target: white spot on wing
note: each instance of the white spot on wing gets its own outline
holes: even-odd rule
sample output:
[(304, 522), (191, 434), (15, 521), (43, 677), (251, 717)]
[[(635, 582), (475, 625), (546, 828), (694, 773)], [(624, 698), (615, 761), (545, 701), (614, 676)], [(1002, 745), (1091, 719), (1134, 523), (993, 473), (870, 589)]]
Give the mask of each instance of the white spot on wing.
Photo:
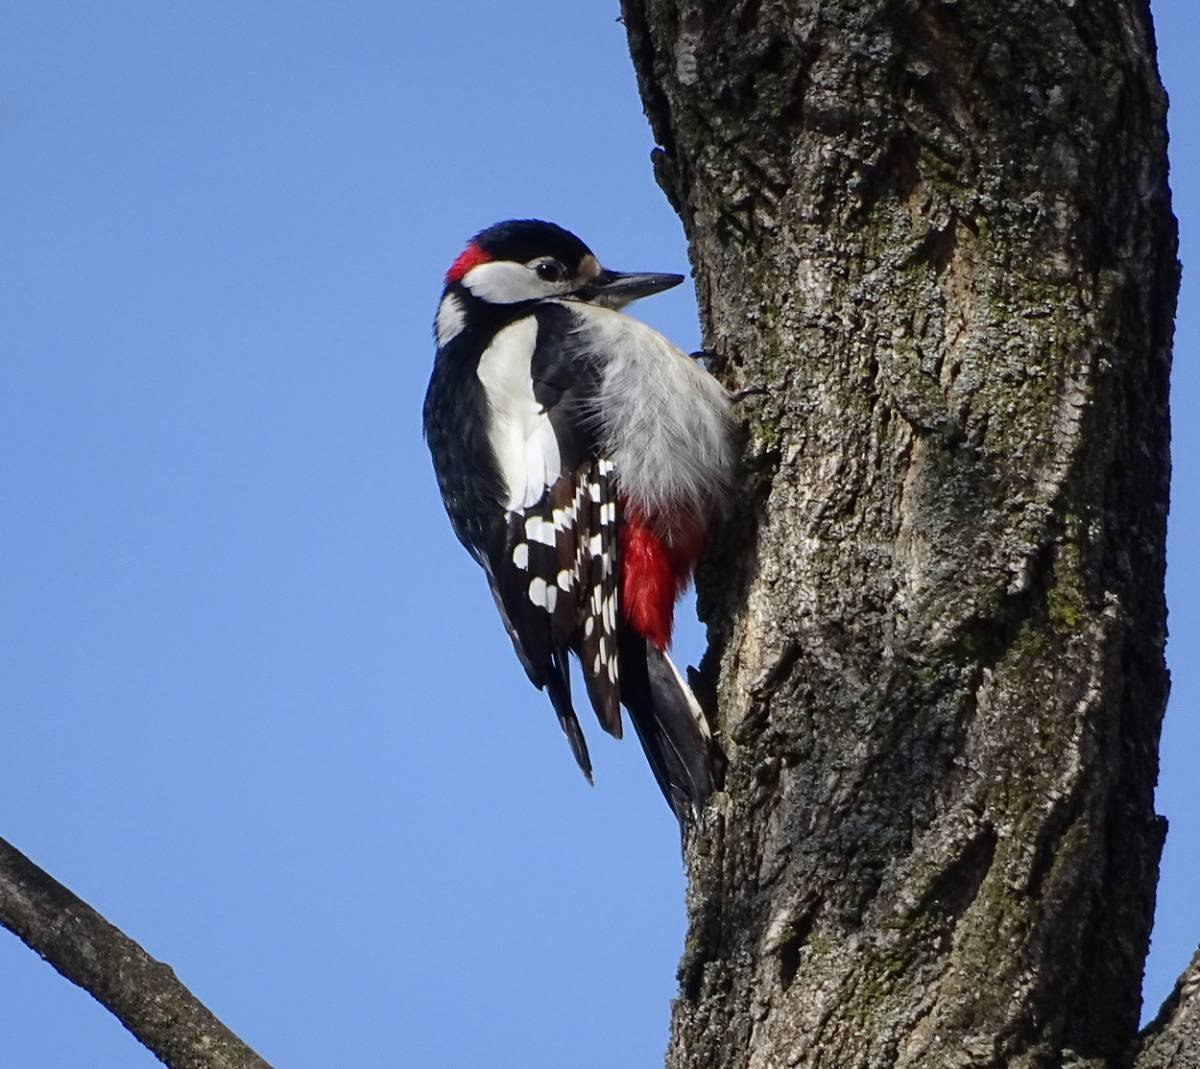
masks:
[(551, 547), (555, 547), (555, 533), (553, 527), (545, 522), (540, 516), (534, 515), (527, 519), (525, 525), (526, 536), (529, 539)]
[(530, 581), (528, 595), (532, 603), (540, 607), (546, 608), (546, 601), (547, 587), (545, 582), (542, 578), (538, 577)]

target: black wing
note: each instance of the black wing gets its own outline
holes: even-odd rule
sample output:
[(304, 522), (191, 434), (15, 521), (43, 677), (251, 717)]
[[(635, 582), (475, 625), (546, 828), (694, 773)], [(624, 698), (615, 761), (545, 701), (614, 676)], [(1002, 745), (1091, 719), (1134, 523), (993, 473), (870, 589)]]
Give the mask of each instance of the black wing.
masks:
[(619, 670), (616, 632), (618, 619), (617, 504), (612, 463), (599, 455), (589, 415), (599, 382), (599, 367), (573, 340), (570, 310), (555, 304), (537, 309), (538, 335), (531, 365), (535, 396), (552, 425), (559, 460), (557, 477), (531, 506), (498, 513), (487, 544), (486, 565), (496, 602), (521, 662), (535, 685), (547, 690), (579, 765), (590, 779), (590, 760), (571, 703), (567, 652), (573, 650), (580, 658), (589, 699), (604, 730), (619, 737), (621, 732), (618, 690)]

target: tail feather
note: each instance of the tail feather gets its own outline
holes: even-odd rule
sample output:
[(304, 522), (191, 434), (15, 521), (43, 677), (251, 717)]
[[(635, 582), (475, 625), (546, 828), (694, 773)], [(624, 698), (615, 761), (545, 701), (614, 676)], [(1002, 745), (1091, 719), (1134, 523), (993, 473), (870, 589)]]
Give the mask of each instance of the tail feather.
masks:
[(559, 649), (552, 654), (550, 669), (545, 680), (545, 688), (549, 695), (561, 727), (576, 760), (589, 785), (593, 783), (592, 768), (585, 738), (573, 708), (571, 697), (569, 667), (565, 650)]
[(698, 818), (707, 799), (719, 785), (719, 752), (698, 701), (668, 656), (628, 628), (621, 638), (621, 698), (627, 709), (661, 792), (683, 826)]

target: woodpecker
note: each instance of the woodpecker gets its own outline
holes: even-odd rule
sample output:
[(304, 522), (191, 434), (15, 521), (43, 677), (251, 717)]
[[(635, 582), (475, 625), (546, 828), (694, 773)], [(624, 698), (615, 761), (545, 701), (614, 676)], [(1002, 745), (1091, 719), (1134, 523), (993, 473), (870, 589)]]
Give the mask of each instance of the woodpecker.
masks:
[(735, 455), (728, 394), (712, 376), (655, 330), (619, 311), (631, 301), (677, 286), (683, 275), (606, 271), (579, 237), (556, 225), (538, 220), (510, 220), (487, 228), (471, 239), (449, 268), (434, 324), (437, 350), (423, 409), (424, 430), (441, 494), (455, 534), (486, 574), (496, 607), (530, 681), (547, 692), (577, 763), (590, 784), (592, 765), (570, 695), (569, 652), (579, 659), (588, 699), (603, 729), (618, 738), (622, 735), (621, 704), (626, 707), (665, 800), (685, 827), (698, 814), (715, 785), (718, 752), (698, 701), (667, 654), (676, 601), (689, 582), (709, 529), (730, 497)]

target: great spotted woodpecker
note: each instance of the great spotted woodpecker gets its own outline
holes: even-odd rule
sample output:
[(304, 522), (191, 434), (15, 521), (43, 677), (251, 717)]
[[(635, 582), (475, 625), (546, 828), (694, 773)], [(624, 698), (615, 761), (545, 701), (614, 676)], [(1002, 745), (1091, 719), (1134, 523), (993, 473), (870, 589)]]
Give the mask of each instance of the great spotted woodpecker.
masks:
[(591, 782), (591, 762), (571, 701), (568, 650), (578, 656), (591, 705), (606, 732), (621, 737), (621, 703), (627, 708), (662, 793), (683, 825), (698, 813), (714, 787), (716, 749), (697, 699), (667, 655), (675, 602), (690, 580), (709, 527), (729, 497), (734, 465), (729, 396), (713, 377), (654, 330), (618, 311), (630, 301), (679, 285), (684, 276), (606, 271), (583, 242), (561, 226), (520, 219), (497, 224), (476, 235), (449, 268), (435, 321), (436, 357), (424, 404), (424, 429), (444, 503), (457, 537), (485, 571), (501, 618), (531, 682), (547, 691), (579, 767)]

